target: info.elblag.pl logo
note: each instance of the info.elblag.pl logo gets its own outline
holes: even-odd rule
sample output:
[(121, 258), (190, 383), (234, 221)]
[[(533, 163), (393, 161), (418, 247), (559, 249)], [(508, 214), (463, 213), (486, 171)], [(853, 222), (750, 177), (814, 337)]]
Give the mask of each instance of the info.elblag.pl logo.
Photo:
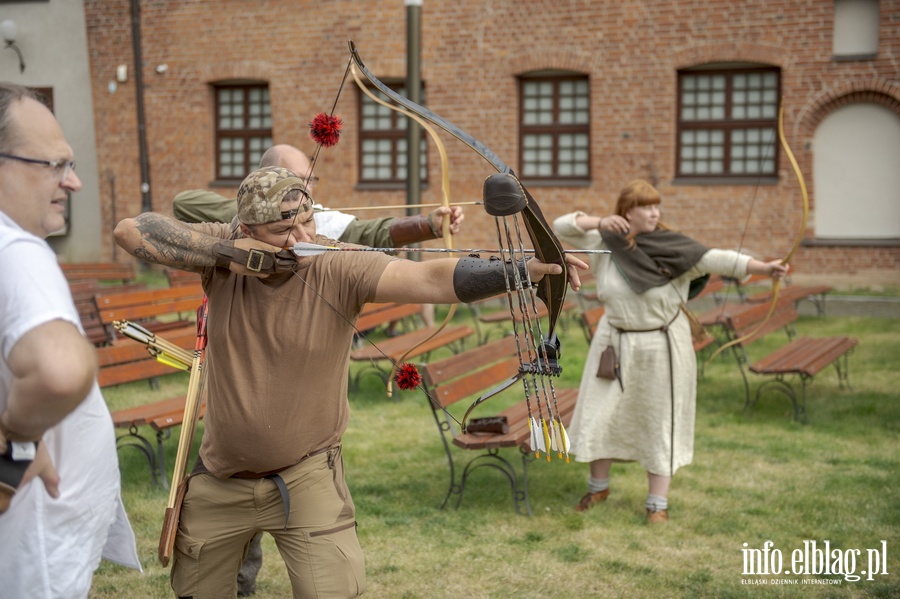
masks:
[[(830, 541), (803, 540), (802, 546), (790, 551), (788, 556), (771, 541), (766, 541), (761, 548), (751, 548), (747, 542), (743, 543), (742, 555), (743, 567), (742, 576), (842, 576), (844, 581), (855, 582), (864, 578), (869, 581), (875, 580), (876, 576), (888, 575), (887, 566), (887, 540), (881, 540), (879, 547), (863, 549), (833, 547)], [(767, 584), (766, 579), (754, 580), (749, 584)], [(803, 580), (795, 580), (792, 584), (804, 584)], [(839, 579), (831, 583), (840, 583)]]

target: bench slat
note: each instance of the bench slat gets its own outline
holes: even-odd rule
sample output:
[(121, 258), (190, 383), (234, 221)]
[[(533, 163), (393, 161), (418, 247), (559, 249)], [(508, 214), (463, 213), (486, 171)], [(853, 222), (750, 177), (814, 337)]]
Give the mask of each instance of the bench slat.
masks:
[[(437, 327), (427, 327), (394, 337), (379, 341), (376, 347), (371, 344), (351, 352), (351, 361), (372, 361), (397, 360), (412, 347), (421, 342), (436, 331)], [(469, 336), (475, 331), (471, 328), (466, 326), (446, 327), (434, 337), (415, 349), (415, 350), (406, 357), (412, 358), (445, 346)]]
[(858, 343), (856, 339), (845, 336), (841, 337), (820, 338), (800, 337), (750, 366), (750, 370), (758, 374), (798, 373), (812, 378), (842, 355), (855, 347)]
[(410, 317), (416, 316), (421, 314), (422, 308), (422, 304), (408, 304), (387, 303), (383, 304), (366, 304), (361, 314), (356, 323), (356, 328), (361, 331), (365, 331), (400, 320)]

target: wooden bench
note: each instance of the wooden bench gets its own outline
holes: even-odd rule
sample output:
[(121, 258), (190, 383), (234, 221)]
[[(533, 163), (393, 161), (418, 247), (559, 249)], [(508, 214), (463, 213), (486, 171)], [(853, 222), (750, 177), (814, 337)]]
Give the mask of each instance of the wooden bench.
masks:
[(59, 263), (62, 271), (69, 282), (85, 280), (126, 283), (136, 281), (136, 275), (134, 263), (116, 263), (96, 262), (94, 263)]
[[(483, 344), (488, 342), (493, 332), (500, 329), (483, 328), (483, 325), (492, 325), (500, 323), (508, 323), (513, 321), (513, 316), (510, 312), (508, 299), (505, 294), (495, 297), (466, 304), (472, 316), (477, 333), (478, 344)], [(537, 311), (533, 311), (531, 304), (527, 305), (527, 313), (531, 315), (531, 319), (546, 319), (550, 312), (542, 300), (536, 300)], [(564, 320), (563, 316), (577, 307), (576, 301), (564, 301), (562, 309), (559, 326), (563, 326)], [(513, 301), (515, 318), (518, 322), (522, 322), (522, 314), (518, 302), (518, 298), (513, 297)], [(498, 308), (485, 311), (485, 306), (492, 306)], [(512, 331), (506, 331), (501, 334), (507, 334)]]
[[(509, 336), (485, 345), (481, 345), (451, 357), (426, 364), (420, 367), (430, 406), (441, 437), (449, 468), (449, 488), (440, 508), (445, 508), (452, 497), (456, 497), (456, 509), (460, 505), (470, 474), (479, 468), (486, 467), (498, 470), (505, 475), (510, 485), (514, 505), (517, 513), (522, 513), (521, 507), (531, 516), (527, 466), (537, 458), (531, 446), (528, 405), (524, 399), (496, 415), (506, 417), (508, 428), (507, 432), (461, 432), (457, 421), (443, 410), (463, 401), (472, 402), (473, 398), (511, 380), (520, 371), (515, 337)], [(563, 425), (567, 427), (573, 415), (578, 389), (565, 389), (555, 391), (555, 398), (549, 400)], [(519, 449), (522, 465), (520, 470), (500, 452), (507, 447)], [(503, 394), (522, 394), (523, 384), (517, 381)], [(455, 458), (460, 450), (478, 452), (462, 466), (462, 454)], [(548, 416), (545, 398), (540, 398), (540, 415)], [(500, 397), (487, 400), (477, 411), (481, 412)], [(537, 415), (538, 398), (531, 396), (530, 401)], [(529, 380), (529, 389), (534, 387)]]
[(355, 325), (359, 331), (371, 331), (398, 321), (421, 324), (422, 304), (376, 303), (371, 303), (365, 305)]
[(723, 302), (723, 298), (722, 293), (727, 290), (728, 284), (722, 277), (716, 274), (711, 274), (704, 288), (695, 297), (691, 298), (691, 301), (699, 300), (704, 298), (711, 297), (717, 305)]
[(101, 321), (100, 314), (95, 301), (95, 295), (99, 293), (122, 292), (139, 290), (144, 288), (143, 284), (136, 282), (124, 283), (113, 286), (101, 285), (96, 279), (84, 279), (69, 282), (69, 286), (75, 306), (78, 312), (82, 327), (88, 340), (96, 346), (106, 345), (112, 342), (113, 338)]
[[(462, 325), (447, 326), (435, 334), (439, 327), (435, 326), (418, 328), (395, 336), (374, 342), (363, 341), (358, 348), (351, 351), (350, 358), (352, 362), (366, 362), (371, 367), (357, 369), (355, 373), (351, 373), (350, 388), (357, 389), (360, 381), (365, 374), (378, 374), (385, 384), (391, 367), (411, 349), (415, 348), (406, 357), (407, 361), (425, 355), (440, 348), (449, 347), (452, 351), (462, 349), (462, 341), (476, 332), (470, 327)], [(375, 304), (376, 308), (364, 312), (357, 321), (356, 328), (360, 331), (366, 331), (409, 316), (421, 314), (421, 304)]]
[(154, 332), (159, 332), (193, 328), (197, 309), (201, 304), (204, 293), (201, 286), (197, 284), (177, 287), (116, 293), (101, 293), (94, 296), (99, 313), (100, 320), (113, 340), (119, 336), (112, 324), (117, 321), (128, 320), (137, 323)]
[(579, 321), (589, 346), (598, 324), (605, 312), (605, 305), (599, 305), (582, 311), (579, 317)]
[(170, 267), (164, 268), (164, 272), (170, 287), (178, 287), (188, 285), (193, 285), (200, 284), (201, 278), (199, 273)]
[[(168, 487), (165, 462), (164, 442), (170, 435), (170, 429), (181, 423), (186, 399), (184, 395), (112, 411), (113, 426), (126, 432), (117, 435), (117, 447), (134, 447), (141, 451), (147, 458), (154, 484), (164, 488)], [(145, 380), (154, 388), (158, 387), (157, 378), (179, 372), (170, 366), (162, 363), (148, 353), (146, 345), (129, 339), (121, 339), (114, 345), (97, 348), (98, 371), (98, 382), (101, 388)], [(185, 330), (165, 339), (186, 350), (193, 350), (196, 342), (196, 327), (193, 331)], [(141, 426), (151, 426), (155, 432), (156, 440), (155, 446), (139, 431)], [(204, 404), (201, 408), (201, 417), (205, 410)]]
[[(825, 295), (832, 291), (833, 287), (828, 285), (813, 285), (807, 286), (790, 284), (783, 282), (779, 291), (779, 300), (788, 301), (796, 305), (805, 300), (813, 302), (816, 308), (817, 315), (821, 317), (825, 315)], [(744, 301), (750, 303), (770, 303), (774, 294), (770, 288), (758, 292), (743, 296)], [(771, 278), (754, 276), (748, 282), (743, 284), (743, 287), (756, 284), (763, 284), (771, 286)]]
[[(778, 302), (769, 320), (759, 329), (771, 307), (767, 304), (746, 304), (726, 309), (719, 319), (729, 341), (740, 338), (759, 328), (752, 336), (731, 348), (740, 370), (745, 388), (745, 411), (755, 407), (763, 391), (772, 385), (791, 399), (794, 410), (794, 418), (800, 422), (807, 422), (806, 405), (806, 389), (816, 375), (830, 365), (834, 365), (838, 378), (840, 388), (850, 388), (848, 372), (848, 355), (858, 343), (857, 339), (847, 336), (816, 338), (806, 336), (796, 337), (793, 326), (798, 316), (792, 300), (789, 298)], [(788, 332), (788, 343), (771, 353), (752, 363), (748, 357), (746, 347), (772, 332), (783, 328)], [(747, 372), (773, 378), (760, 384), (751, 402), (750, 384)], [(800, 397), (791, 382), (796, 378), (800, 384)]]

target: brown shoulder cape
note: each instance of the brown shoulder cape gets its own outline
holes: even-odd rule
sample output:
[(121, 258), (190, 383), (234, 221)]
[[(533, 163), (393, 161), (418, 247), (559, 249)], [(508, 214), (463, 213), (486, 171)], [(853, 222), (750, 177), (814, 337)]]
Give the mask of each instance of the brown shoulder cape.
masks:
[[(635, 245), (629, 248), (626, 237), (617, 233), (604, 230), (600, 231), (603, 241), (612, 252), (612, 260), (633, 291), (640, 294), (651, 288), (668, 284), (670, 280), (682, 275), (696, 264), (709, 248), (680, 233), (659, 229), (652, 232), (635, 236)], [(708, 274), (692, 282), (689, 298), (700, 292), (708, 279)], [(699, 286), (694, 283), (702, 280)]]

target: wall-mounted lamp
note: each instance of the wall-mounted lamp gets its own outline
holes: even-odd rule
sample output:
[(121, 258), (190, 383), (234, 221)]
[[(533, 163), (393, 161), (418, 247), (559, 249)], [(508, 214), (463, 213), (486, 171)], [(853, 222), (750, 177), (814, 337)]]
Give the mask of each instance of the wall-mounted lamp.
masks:
[(22, 53), (15, 43), (18, 33), (18, 28), (15, 22), (11, 20), (4, 20), (0, 25), (0, 32), (5, 42), (5, 47), (13, 49), (16, 53), (19, 59), (20, 73), (23, 73), (25, 69), (25, 65)]

